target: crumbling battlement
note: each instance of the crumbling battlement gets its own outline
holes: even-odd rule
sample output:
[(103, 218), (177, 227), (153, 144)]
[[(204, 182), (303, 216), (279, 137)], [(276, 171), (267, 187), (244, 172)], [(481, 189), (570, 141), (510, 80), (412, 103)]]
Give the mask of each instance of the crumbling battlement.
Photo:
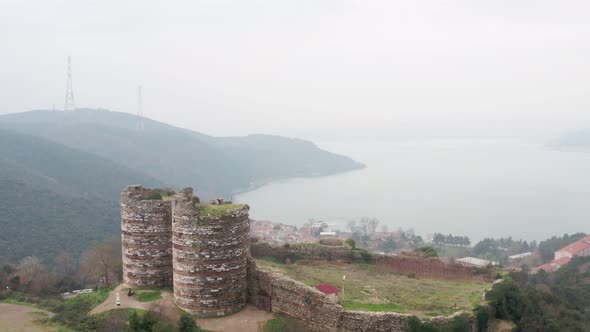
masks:
[(121, 216), (123, 275), (124, 283), (131, 287), (168, 287), (172, 285), (172, 257), (171, 202), (158, 199), (148, 199), (152, 193), (170, 193), (165, 190), (144, 188), (140, 185), (133, 185), (126, 188), (121, 194)]
[(213, 214), (202, 215), (203, 211), (215, 211), (210, 209), (234, 207), (221, 205), (213, 207), (199, 205), (198, 200), (192, 193), (192, 188), (186, 188), (172, 198), (172, 231), (174, 276), (173, 280), (175, 304), (195, 316), (206, 317), (223, 316), (240, 310), (245, 306), (247, 293), (247, 259), (249, 255), (250, 238), (249, 207), (245, 205)]

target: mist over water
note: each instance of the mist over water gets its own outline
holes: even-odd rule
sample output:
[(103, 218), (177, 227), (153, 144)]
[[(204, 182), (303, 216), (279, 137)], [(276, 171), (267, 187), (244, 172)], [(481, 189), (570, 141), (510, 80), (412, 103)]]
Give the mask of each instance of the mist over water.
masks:
[(320, 146), (331, 151), (345, 154), (367, 164), (367, 169), (328, 177), (283, 180), (234, 197), (237, 201), (251, 204), (251, 217), (302, 226), (309, 218), (321, 219), (345, 230), (347, 220), (364, 217), (376, 217), (391, 230), (413, 228), (418, 234), (427, 235), (436, 232), (466, 235), (474, 242), (486, 237), (512, 237), (516, 239), (537, 240), (565, 233), (590, 232), (590, 153), (551, 150), (543, 145), (511, 140), (440, 139), (436, 140), (386, 141), (322, 142)]

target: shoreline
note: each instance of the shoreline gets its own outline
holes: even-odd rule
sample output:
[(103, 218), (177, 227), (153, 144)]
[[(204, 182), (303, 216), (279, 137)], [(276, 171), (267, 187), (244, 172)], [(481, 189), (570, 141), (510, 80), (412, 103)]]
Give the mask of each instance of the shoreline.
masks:
[(284, 182), (292, 180), (301, 179), (306, 179), (325, 178), (347, 174), (367, 169), (369, 167), (366, 165), (361, 163), (361, 167), (344, 171), (334, 173), (330, 174), (320, 175), (298, 176), (292, 177), (285, 177), (275, 178), (267, 180), (262, 181), (258, 183), (254, 184), (248, 188), (244, 189), (239, 189), (230, 193), (231, 198), (232, 202), (236, 196), (245, 194), (259, 189), (265, 186), (272, 184)]

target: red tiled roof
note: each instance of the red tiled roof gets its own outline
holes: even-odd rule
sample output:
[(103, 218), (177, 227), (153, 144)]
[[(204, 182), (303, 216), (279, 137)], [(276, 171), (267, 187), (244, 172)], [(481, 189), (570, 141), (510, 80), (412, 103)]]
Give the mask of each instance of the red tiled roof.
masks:
[(326, 294), (334, 294), (338, 295), (339, 293), (339, 289), (336, 287), (332, 285), (328, 284), (323, 284), (316, 286), (316, 290), (317, 289), (323, 293)]
[(572, 259), (569, 257), (562, 257), (562, 258), (549, 262), (534, 269), (534, 272), (538, 272), (540, 270), (544, 270), (547, 272), (553, 272), (557, 270), (564, 265), (565, 265)]
[(573, 255), (575, 255), (579, 252), (585, 249), (590, 247), (590, 236), (588, 236), (563, 248), (558, 251), (565, 251)]

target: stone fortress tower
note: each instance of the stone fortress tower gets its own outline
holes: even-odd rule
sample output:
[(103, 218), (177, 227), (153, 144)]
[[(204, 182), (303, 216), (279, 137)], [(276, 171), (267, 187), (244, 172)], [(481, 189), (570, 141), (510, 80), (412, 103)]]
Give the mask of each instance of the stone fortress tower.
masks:
[(154, 287), (172, 287), (172, 241), (171, 212), (171, 199), (166, 199), (175, 193), (158, 189), (146, 189), (139, 185), (133, 185), (126, 188), (121, 194), (122, 257), (123, 265), (123, 282), (131, 288)]
[(178, 193), (157, 189), (146, 189), (138, 185), (133, 185), (124, 190), (121, 195), (123, 267), (124, 283), (130, 287), (168, 287), (173, 286), (176, 305), (193, 315), (200, 317), (217, 317), (237, 312), (245, 306), (247, 301), (247, 268), (250, 251), (250, 232), (249, 207), (218, 201), (210, 205), (200, 203), (198, 197), (194, 196), (192, 188), (186, 188)]
[(247, 302), (247, 270), (250, 242), (249, 206), (245, 205), (222, 204), (216, 205), (200, 205), (197, 197), (193, 196), (192, 188), (187, 188), (173, 197), (172, 206), (173, 278), (175, 304), (192, 314), (201, 317), (221, 316), (241, 310)]

